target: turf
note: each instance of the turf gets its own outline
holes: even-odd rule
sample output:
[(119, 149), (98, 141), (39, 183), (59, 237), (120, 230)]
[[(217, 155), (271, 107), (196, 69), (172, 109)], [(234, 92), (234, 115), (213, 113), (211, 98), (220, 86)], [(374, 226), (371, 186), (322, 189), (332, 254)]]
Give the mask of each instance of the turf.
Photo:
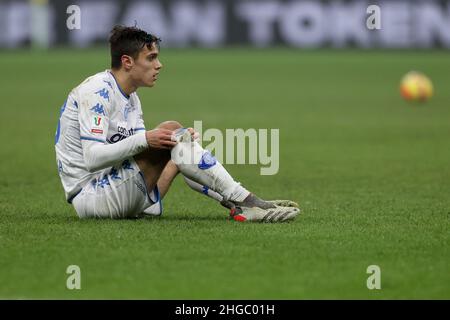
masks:
[[(164, 120), (175, 119), (187, 125), (202, 119), (204, 128), (280, 128), (280, 169), (277, 175), (261, 176), (257, 165), (228, 165), (229, 171), (255, 193), (266, 198), (287, 198), (299, 201), (304, 213), (293, 222), (285, 224), (240, 224), (227, 219), (227, 212), (210, 200), (190, 191), (179, 178), (164, 201), (165, 212), (162, 218), (121, 221), (78, 220), (72, 207), (65, 202), (56, 167), (54, 151), (54, 135), (60, 107), (69, 91), (88, 76), (108, 67), (107, 49), (81, 51), (57, 50), (48, 52), (4, 51), (0, 53), (2, 104), (0, 110), (2, 146), (0, 152), (0, 298), (30, 298), (245, 299), (355, 298), (359, 299), (450, 298), (450, 196), (450, 119), (450, 60), (447, 52), (294, 51), (281, 49), (265, 50), (163, 50), (161, 57), (164, 67), (156, 87), (139, 91), (148, 128)], [(408, 104), (400, 99), (398, 89), (399, 78), (410, 69), (422, 70), (434, 80), (436, 96), (426, 104)], [(75, 264), (81, 267), (81, 290), (66, 290), (66, 267)], [(368, 290), (366, 268), (373, 263), (381, 268), (381, 290)]]

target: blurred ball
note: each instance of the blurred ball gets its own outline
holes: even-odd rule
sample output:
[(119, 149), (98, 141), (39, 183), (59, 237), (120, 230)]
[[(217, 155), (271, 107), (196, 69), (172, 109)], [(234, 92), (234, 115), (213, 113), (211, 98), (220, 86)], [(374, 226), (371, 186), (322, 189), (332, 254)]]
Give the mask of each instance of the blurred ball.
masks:
[(431, 81), (425, 74), (415, 71), (410, 71), (402, 78), (400, 86), (400, 91), (403, 98), (408, 101), (425, 101), (431, 98), (433, 94), (433, 85)]

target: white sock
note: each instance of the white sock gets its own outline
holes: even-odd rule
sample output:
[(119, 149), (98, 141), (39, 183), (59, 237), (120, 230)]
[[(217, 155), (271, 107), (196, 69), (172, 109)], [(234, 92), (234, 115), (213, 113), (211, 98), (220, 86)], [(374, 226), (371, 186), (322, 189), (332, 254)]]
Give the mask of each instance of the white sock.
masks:
[(223, 199), (222, 195), (221, 195), (207, 187), (200, 184), (190, 179), (185, 176), (183, 176), (184, 179), (187, 185), (195, 191), (196, 191), (205, 195), (219, 202), (221, 202)]
[(204, 150), (197, 141), (192, 141), (191, 134), (184, 128), (176, 131), (174, 135), (174, 140), (178, 141), (177, 145), (171, 150), (171, 157), (183, 175), (196, 182), (211, 189), (221, 195), (224, 199), (238, 202), (242, 202), (250, 193), (231, 177), (224, 167), (214, 158), (208, 150)]

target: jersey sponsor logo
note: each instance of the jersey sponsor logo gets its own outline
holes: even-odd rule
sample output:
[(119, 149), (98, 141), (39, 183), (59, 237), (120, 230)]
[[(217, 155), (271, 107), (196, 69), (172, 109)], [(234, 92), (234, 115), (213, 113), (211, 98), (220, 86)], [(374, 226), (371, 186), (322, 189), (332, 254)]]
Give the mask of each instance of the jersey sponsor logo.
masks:
[(113, 135), (108, 139), (107, 138), (107, 142), (111, 144), (117, 143), (118, 142), (126, 138), (127, 137), (122, 135), (118, 133)]
[(105, 116), (104, 107), (100, 103), (96, 103), (98, 104), (96, 105), (90, 109), (90, 110), (99, 115), (101, 115)]
[(134, 128), (128, 129), (120, 125), (119, 124), (117, 130), (119, 132), (111, 136), (108, 140), (109, 143), (113, 144), (118, 142), (134, 134)]
[(130, 136), (134, 134), (134, 130), (132, 129), (128, 129), (124, 127), (120, 126), (118, 126), (118, 129), (117, 129), (120, 134), (121, 132), (121, 134), (126, 136)]
[(97, 94), (98, 94), (105, 99), (105, 100), (110, 101), (109, 98), (109, 91), (105, 88), (102, 89), (94, 93)]

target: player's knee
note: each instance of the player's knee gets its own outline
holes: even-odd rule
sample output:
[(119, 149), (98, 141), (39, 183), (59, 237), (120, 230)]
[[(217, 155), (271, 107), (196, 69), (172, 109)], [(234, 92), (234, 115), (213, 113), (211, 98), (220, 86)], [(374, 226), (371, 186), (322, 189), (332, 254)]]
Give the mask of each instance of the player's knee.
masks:
[(171, 120), (172, 121), (168, 121), (162, 122), (162, 123), (158, 125), (158, 128), (166, 129), (174, 131), (175, 130), (183, 127), (179, 122)]

